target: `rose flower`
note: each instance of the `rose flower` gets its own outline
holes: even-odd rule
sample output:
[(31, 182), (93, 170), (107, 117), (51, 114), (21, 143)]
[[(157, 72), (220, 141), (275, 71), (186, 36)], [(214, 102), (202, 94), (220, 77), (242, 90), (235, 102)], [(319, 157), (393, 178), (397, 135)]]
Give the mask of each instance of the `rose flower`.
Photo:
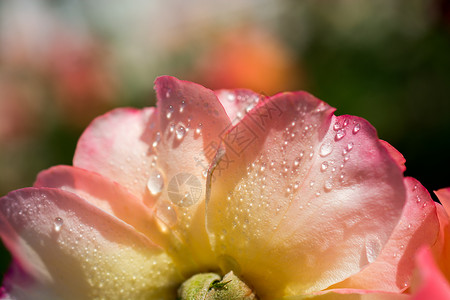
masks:
[(288, 92), (266, 97), (247, 90), (228, 90), (212, 91), (199, 85), (169, 77), (161, 77), (156, 80), (157, 108), (117, 109), (94, 120), (79, 139), (72, 166), (56, 166), (40, 173), (33, 187), (11, 192), (0, 200), (0, 235), (15, 259), (4, 279), (4, 298), (14, 299), (299, 299), (307, 295), (317, 297), (350, 297), (349, 293), (394, 299), (409, 286), (414, 263), (414, 253), (419, 246), (435, 244), (439, 228), (435, 205), (424, 188), (415, 179), (403, 177), (404, 159), (392, 146), (378, 139), (375, 129), (364, 119), (353, 116), (335, 116), (333, 108), (305, 92)]

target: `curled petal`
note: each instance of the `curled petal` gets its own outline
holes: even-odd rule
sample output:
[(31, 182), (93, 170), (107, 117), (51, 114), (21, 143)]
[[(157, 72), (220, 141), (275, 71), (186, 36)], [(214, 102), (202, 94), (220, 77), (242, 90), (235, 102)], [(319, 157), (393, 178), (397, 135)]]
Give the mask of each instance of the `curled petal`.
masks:
[(244, 116), (258, 104), (260, 100), (265, 98), (264, 96), (256, 93), (252, 91), (244, 89), (237, 89), (235, 90), (220, 90), (214, 91), (217, 97), (225, 109), (228, 116), (231, 121), (233, 126), (237, 124)]
[(439, 200), (445, 209), (445, 210), (449, 216), (450, 214), (450, 188), (446, 188), (435, 191), (435, 193), (439, 199)]
[(51, 289), (62, 299), (93, 299), (102, 297), (110, 299), (158, 299), (171, 296), (174, 288), (181, 280), (171, 260), (164, 251), (130, 226), (97, 208), (75, 194), (57, 189), (43, 188), (28, 188), (12, 192), (0, 200), (0, 233), (5, 244), (19, 265), (36, 283)]
[(378, 140), (374, 129), (365, 119), (349, 116), (334, 117), (332, 108), (307, 93), (300, 92), (280, 94), (261, 102), (224, 136), (226, 151), (213, 173), (211, 195), (207, 207), (207, 226), (214, 251), (224, 272), (231, 269), (259, 291), (261, 296), (296, 295), (321, 290), (358, 272), (369, 263), (374, 261), (387, 241), (399, 219), (406, 197), (401, 169)]
[(407, 169), (406, 168), (405, 164), (406, 160), (402, 154), (394, 147), (387, 142), (383, 140), (380, 140), (380, 142), (386, 149), (391, 156), (397, 163), (400, 168), (403, 172)]

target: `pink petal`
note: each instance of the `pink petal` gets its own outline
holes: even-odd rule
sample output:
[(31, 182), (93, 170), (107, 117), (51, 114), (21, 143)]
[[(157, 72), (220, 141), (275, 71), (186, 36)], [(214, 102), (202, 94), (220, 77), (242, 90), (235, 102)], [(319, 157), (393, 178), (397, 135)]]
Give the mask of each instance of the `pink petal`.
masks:
[(3, 288), (2, 286), (3, 293), (0, 292), (0, 299), (4, 300), (27, 299), (40, 300), (57, 299), (59, 298), (51, 286), (42, 284), (37, 280), (22, 270), (20, 266), (17, 262), (13, 261), (8, 271), (4, 276), (3, 281)]
[(437, 204), (437, 208), (440, 226), (440, 232), (438, 242), (434, 245), (432, 249), (435, 254), (436, 259), (439, 266), (447, 280), (450, 280), (450, 219), (449, 215), (450, 211), (450, 188), (444, 188), (446, 189), (441, 189), (435, 192), (439, 199), (442, 205)]
[(233, 269), (265, 296), (271, 297), (284, 293), (291, 295), (308, 293), (321, 290), (358, 272), (370, 262), (374, 261), (391, 234), (400, 217), (406, 196), (401, 170), (378, 139), (374, 129), (366, 120), (351, 116), (334, 117), (332, 108), (307, 93), (282, 93), (260, 103), (224, 137), (226, 153), (212, 174), (212, 192), (207, 208), (207, 225), (214, 250), (223, 269)]
[[(155, 197), (158, 201), (156, 205), (156, 215), (175, 235), (185, 247), (176, 251), (186, 254), (186, 266), (190, 258), (194, 266), (199, 265), (206, 269), (213, 266), (214, 258), (211, 251), (205, 228), (205, 213), (206, 175), (208, 168), (218, 149), (221, 139), (221, 134), (231, 126), (230, 121), (223, 107), (218, 100), (213, 91), (193, 83), (179, 80), (172, 77), (165, 76), (157, 79), (155, 83), (155, 88), (157, 95), (158, 124), (161, 140), (155, 148), (157, 155), (156, 167), (164, 180), (164, 188)], [(185, 272), (192, 272), (189, 268)]]
[(406, 168), (405, 164), (406, 160), (402, 154), (395, 148), (387, 142), (383, 140), (380, 140), (381, 143), (386, 149), (391, 156), (397, 163), (400, 168), (403, 172), (407, 169)]
[(430, 299), (437, 300), (446, 300), (450, 299), (450, 286), (448, 282), (442, 274), (434, 261), (433, 256), (429, 248), (425, 247), (420, 250), (417, 254), (417, 258), (416, 258), (422, 281), (417, 290), (413, 295), (412, 300), (426, 300)]
[(290, 300), (312, 299), (315, 300), (405, 300), (410, 299), (410, 296), (406, 294), (392, 293), (385, 292), (373, 290), (361, 290), (343, 289), (338, 290), (333, 290), (327, 291), (323, 293), (319, 293), (315, 295), (308, 295), (306, 298), (305, 296), (293, 297), (287, 298)]
[(101, 298), (116, 299), (118, 295), (125, 299), (152, 298), (163, 298), (173, 294), (173, 289), (181, 280), (167, 254), (145, 237), (120, 220), (106, 213), (74, 194), (59, 189), (41, 188), (28, 188), (12, 192), (0, 200), (0, 234), (5, 244), (25, 272), (38, 283), (51, 289), (63, 299), (84, 299)]
[(147, 190), (147, 183), (150, 172), (151, 165), (155, 163), (156, 156), (153, 150), (152, 144), (155, 140), (157, 129), (156, 115), (154, 108), (146, 108), (142, 110), (127, 108), (119, 108), (95, 119), (85, 131), (80, 138), (75, 153), (73, 161), (74, 166), (95, 172), (119, 183), (140, 199), (146, 198), (146, 202), (149, 206), (153, 205), (153, 199)]
[(154, 242), (162, 246), (167, 246), (167, 238), (161, 235), (159, 228), (155, 220), (152, 212), (137, 198), (120, 185), (107, 179), (99, 174), (82, 169), (68, 166), (57, 166), (41, 172), (38, 176), (34, 186), (39, 187), (59, 188), (66, 191), (74, 193), (86, 200), (93, 205), (131, 225), (138, 231), (148, 236)]
[(450, 188), (446, 188), (442, 189), (435, 191), (435, 193), (439, 199), (439, 200), (445, 209), (445, 210), (449, 216), (450, 214)]
[(233, 126), (237, 124), (244, 116), (246, 114), (257, 105), (258, 102), (265, 97), (252, 91), (244, 89), (237, 89), (235, 90), (220, 90), (214, 91), (217, 97), (225, 109), (227, 114), (229, 118), (232, 122)]
[(407, 200), (401, 218), (388, 242), (385, 246), (376, 260), (363, 270), (340, 283), (332, 286), (332, 289), (342, 288), (365, 289), (395, 292), (400, 292), (406, 289), (410, 285), (410, 281), (415, 265), (414, 259), (416, 251), (423, 245), (433, 245), (436, 241), (439, 230), (439, 222), (435, 205), (428, 192), (418, 181), (412, 178), (405, 178), (405, 183), (407, 190)]

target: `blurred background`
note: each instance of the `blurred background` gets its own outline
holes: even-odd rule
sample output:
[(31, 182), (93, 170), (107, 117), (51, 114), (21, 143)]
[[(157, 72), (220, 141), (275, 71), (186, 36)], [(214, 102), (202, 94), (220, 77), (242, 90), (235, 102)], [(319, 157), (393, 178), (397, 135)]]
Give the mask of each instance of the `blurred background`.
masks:
[[(363, 116), (377, 128), (379, 136), (397, 148), (406, 157), (407, 175), (417, 178), (431, 191), (450, 185), (450, 0), (336, 0), (330, 1), (270, 0), (168, 0), (164, 1), (140, 0), (119, 1), (107, 0), (1, 0), (0, 5), (0, 197), (11, 190), (32, 185), (36, 174), (41, 170), (57, 164), (70, 164), (78, 137), (94, 117), (118, 106), (144, 107), (156, 103), (152, 85), (156, 76), (165, 74), (200, 83), (210, 88), (248, 88), (269, 95), (286, 90), (306, 90), (338, 109), (336, 113)], [(10, 259), (8, 252), (0, 246), (0, 274), (6, 270)]]

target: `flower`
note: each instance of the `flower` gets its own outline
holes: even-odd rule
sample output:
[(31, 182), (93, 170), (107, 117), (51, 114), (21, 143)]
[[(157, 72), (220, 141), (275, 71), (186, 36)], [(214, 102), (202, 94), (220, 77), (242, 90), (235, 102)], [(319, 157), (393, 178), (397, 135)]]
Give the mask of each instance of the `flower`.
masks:
[(313, 294), (324, 297), (354, 290), (394, 293), (404, 290), (409, 283), (412, 253), (421, 245), (434, 243), (438, 230), (435, 208), (425, 189), (415, 179), (403, 177), (404, 159), (392, 146), (379, 140), (373, 127), (364, 119), (352, 116), (333, 116), (334, 108), (304, 92), (283, 93), (267, 98), (247, 90), (222, 90), (214, 92), (201, 86), (166, 76), (158, 78), (155, 85), (158, 99), (157, 108), (117, 109), (94, 120), (79, 140), (72, 166), (56, 166), (40, 173), (33, 187), (11, 192), (0, 200), (0, 235), (15, 259), (4, 281), (5, 292), (14, 299), (175, 299), (178, 287), (197, 274), (216, 272), (223, 275), (232, 270), (261, 300)]

